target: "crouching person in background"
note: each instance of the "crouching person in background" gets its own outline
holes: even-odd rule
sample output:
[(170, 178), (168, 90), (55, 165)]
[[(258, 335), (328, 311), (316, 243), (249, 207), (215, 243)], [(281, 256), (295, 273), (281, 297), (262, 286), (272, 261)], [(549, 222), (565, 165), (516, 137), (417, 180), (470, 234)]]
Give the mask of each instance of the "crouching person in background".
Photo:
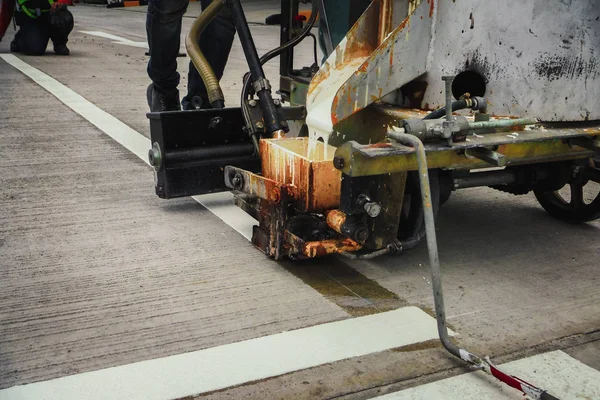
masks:
[(3, 0), (0, 22), (0, 39), (2, 38), (10, 22), (13, 12), (14, 12), (15, 21), (19, 28), (10, 46), (11, 52), (22, 53), (28, 55), (43, 55), (46, 51), (49, 40), (53, 43), (54, 52), (58, 55), (70, 55), (67, 45), (68, 37), (74, 26), (73, 14), (66, 7), (72, 0)]

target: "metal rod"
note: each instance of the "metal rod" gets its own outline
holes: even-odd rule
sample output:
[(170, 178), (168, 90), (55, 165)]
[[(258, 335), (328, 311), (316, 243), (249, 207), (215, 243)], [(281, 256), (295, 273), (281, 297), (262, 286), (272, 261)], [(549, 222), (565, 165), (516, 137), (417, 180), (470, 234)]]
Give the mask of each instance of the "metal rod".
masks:
[(505, 171), (496, 171), (472, 173), (467, 177), (454, 179), (453, 184), (453, 189), (460, 189), (476, 187), (509, 184), (516, 182), (516, 173), (512, 171), (503, 170)]
[(431, 196), (426, 155), (424, 146), (421, 140), (415, 136), (408, 134), (390, 132), (387, 136), (401, 143), (414, 148), (417, 156), (419, 177), (426, 232), (426, 237), (429, 255), (435, 309), (439, 338), (444, 348), (453, 355), (495, 377), (506, 384), (528, 395), (537, 400), (559, 400), (544, 391), (516, 377), (505, 374), (493, 365), (489, 359), (483, 359), (455, 345), (450, 339), (447, 327), (438, 250), (435, 229), (435, 219), (431, 200)]
[(477, 122), (469, 122), (469, 129), (480, 129), (499, 128), (503, 128), (519, 126), (530, 125), (536, 124), (538, 121), (534, 118), (522, 118), (518, 119), (497, 120)]
[(271, 96), (270, 86), (264, 72), (241, 4), (239, 0), (227, 0), (227, 4), (231, 7), (232, 14), (243, 50), (248, 64), (257, 95), (261, 101), (261, 106), (268, 133), (272, 136), (275, 132), (284, 130), (280, 123), (277, 109)]
[(396, 141), (414, 148), (416, 153), (424, 214), (426, 234), (426, 239), (429, 252), (429, 258), (432, 277), (432, 283), (438, 331), (442, 344), (449, 352), (457, 357), (461, 358), (460, 349), (450, 340), (446, 323), (445, 309), (444, 302), (437, 242), (435, 231), (435, 222), (431, 198), (428, 170), (424, 146), (420, 139), (412, 135), (400, 133), (387, 134)]
[(454, 77), (452, 76), (446, 76), (442, 77), (445, 83), (445, 107), (446, 117), (443, 123), (443, 130), (442, 136), (446, 141), (448, 146), (452, 146), (453, 138), (452, 140), (452, 135), (454, 131), (455, 125), (454, 119), (452, 115), (453, 110), (452, 107), (452, 84)]

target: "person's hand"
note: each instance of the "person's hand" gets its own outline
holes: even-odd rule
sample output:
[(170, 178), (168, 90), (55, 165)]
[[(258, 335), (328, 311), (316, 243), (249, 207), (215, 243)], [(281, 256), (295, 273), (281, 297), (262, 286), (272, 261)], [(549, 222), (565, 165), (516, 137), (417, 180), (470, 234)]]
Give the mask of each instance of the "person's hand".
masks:
[(56, 12), (57, 10), (64, 9), (68, 6), (67, 5), (63, 3), (54, 2), (51, 6), (51, 10), (52, 12)]

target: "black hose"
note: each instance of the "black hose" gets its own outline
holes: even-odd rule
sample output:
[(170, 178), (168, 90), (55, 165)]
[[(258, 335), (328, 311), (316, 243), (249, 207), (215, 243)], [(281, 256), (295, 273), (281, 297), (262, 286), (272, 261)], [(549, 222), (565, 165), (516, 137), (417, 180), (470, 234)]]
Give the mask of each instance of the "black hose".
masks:
[[(264, 54), (260, 59), (260, 64), (261, 66), (275, 57), (288, 48), (295, 46), (298, 44), (309, 34), (315, 23), (318, 15), (318, 8), (317, 1), (313, 1), (311, 15), (306, 25), (301, 33), (284, 44)], [(258, 143), (254, 134), (254, 127), (251, 118), (250, 112), (245, 102), (248, 97), (250, 87), (251, 75), (249, 72), (245, 77), (241, 93), (241, 109), (243, 118), (255, 145), (255, 151), (258, 155), (259, 150)]]
[[(456, 111), (464, 109), (469, 108), (473, 110), (478, 110), (483, 112), (486, 110), (487, 104), (486, 100), (481, 97), (473, 97), (475, 98), (462, 99), (452, 102), (452, 111)], [(445, 106), (432, 112), (425, 117), (424, 120), (437, 119), (444, 117), (446, 113), (446, 109)]]
[(220, 86), (219, 81), (212, 68), (199, 46), (199, 37), (206, 28), (217, 16), (226, 3), (222, 0), (211, 3), (195, 20), (185, 40), (185, 45), (190, 59), (200, 75), (207, 91), (209, 101), (214, 108), (224, 108), (224, 95)]
[[(446, 112), (446, 107), (444, 106), (432, 112), (425, 117), (424, 120), (434, 119), (438, 119), (444, 117)], [(454, 101), (452, 104), (452, 110), (454, 111), (461, 110), (467, 108), (467, 103), (465, 99), (461, 99), (461, 100)]]
[[(318, 8), (317, 1), (313, 1), (311, 15), (306, 25), (300, 34), (284, 44), (264, 54), (260, 59), (260, 64), (263, 65), (283, 52), (283, 51), (300, 43), (303, 39), (307, 37), (315, 23), (318, 15)], [(244, 80), (244, 84), (242, 89), (241, 98), (242, 107), (244, 107), (244, 102), (248, 97), (248, 92), (249, 94), (251, 76), (248, 74)]]
[(318, 66), (318, 42), (316, 37), (314, 34), (310, 33), (310, 34), (306, 35), (312, 38), (314, 42), (313, 48), (314, 60), (314, 65), (317, 66)]

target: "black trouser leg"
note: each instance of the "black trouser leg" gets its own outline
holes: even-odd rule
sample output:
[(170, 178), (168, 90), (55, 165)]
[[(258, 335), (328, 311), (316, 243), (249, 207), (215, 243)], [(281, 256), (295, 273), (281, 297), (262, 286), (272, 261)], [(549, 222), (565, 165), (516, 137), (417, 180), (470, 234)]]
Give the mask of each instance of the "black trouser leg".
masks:
[(14, 41), (16, 42), (19, 52), (28, 55), (42, 55), (45, 53), (50, 37), (49, 22), (44, 18), (33, 19), (18, 11), (15, 15), (16, 22), (19, 27), (19, 31), (16, 33)]
[(146, 27), (150, 53), (150, 59), (148, 63), (147, 72), (155, 87), (162, 91), (174, 91), (179, 83), (180, 77), (177, 71), (177, 55), (179, 54), (182, 17), (186, 10), (189, 2), (188, 0), (149, 0), (148, 5)]
[(71, 18), (69, 20), (69, 24), (65, 26), (56, 26), (50, 25), (50, 38), (52, 41), (55, 48), (61, 45), (65, 45), (68, 41), (68, 37), (72, 30), (74, 26), (72, 14), (67, 9), (66, 12), (70, 14)]

